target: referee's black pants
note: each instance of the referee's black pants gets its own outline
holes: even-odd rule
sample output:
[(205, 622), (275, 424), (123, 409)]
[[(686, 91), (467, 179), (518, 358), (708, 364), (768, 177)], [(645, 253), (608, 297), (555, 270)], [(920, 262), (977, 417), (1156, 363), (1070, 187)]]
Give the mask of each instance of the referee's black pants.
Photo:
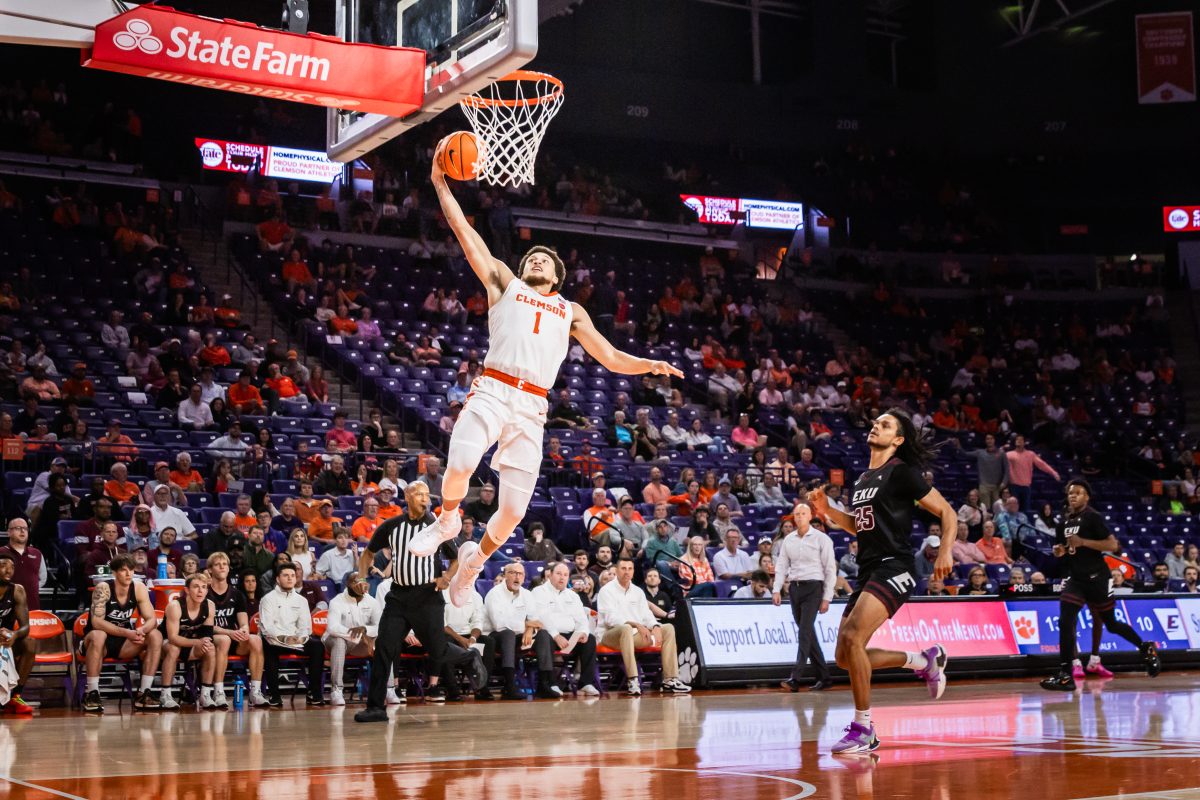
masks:
[(798, 633), (799, 639), (797, 658), (791, 674), (791, 681), (798, 682), (803, 679), (806, 668), (806, 662), (811, 661), (817, 680), (827, 682), (831, 680), (829, 668), (825, 660), (815, 629), (815, 622), (823, 596), (824, 581), (812, 580), (792, 581), (789, 586), (789, 596), (794, 619), (799, 629)]
[(388, 679), (404, 645), (404, 640), (410, 632), (414, 632), (428, 654), (430, 675), (439, 675), (446, 654), (447, 638), (444, 628), (444, 599), (433, 583), (412, 587), (392, 587), (386, 598), (373, 658), (367, 702), (367, 708), (386, 708), (385, 702)]

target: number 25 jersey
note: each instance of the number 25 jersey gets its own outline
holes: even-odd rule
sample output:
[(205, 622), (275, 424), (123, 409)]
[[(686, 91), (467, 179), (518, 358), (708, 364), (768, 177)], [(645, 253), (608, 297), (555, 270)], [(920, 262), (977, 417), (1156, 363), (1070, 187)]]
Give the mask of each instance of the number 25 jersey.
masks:
[(896, 559), (911, 567), (914, 562), (914, 551), (910, 542), (913, 506), (931, 491), (931, 487), (923, 478), (918, 470), (897, 458), (892, 458), (879, 468), (863, 472), (853, 486), (850, 514), (854, 517), (859, 549), (857, 559), (861, 571), (870, 569), (885, 560)]
[(541, 295), (518, 278), (511, 281), (501, 297), (488, 311), (489, 348), (485, 358), (485, 367), (500, 371), (547, 389), (553, 386), (568, 351), (573, 312), (572, 305), (559, 294)]

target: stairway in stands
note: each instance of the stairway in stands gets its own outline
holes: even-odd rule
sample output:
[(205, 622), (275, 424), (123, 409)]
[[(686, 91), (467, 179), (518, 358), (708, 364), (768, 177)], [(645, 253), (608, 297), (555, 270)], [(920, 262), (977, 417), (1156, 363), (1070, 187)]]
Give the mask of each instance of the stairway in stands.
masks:
[[(227, 294), (234, 298), (234, 304), (241, 309), (243, 320), (260, 343), (264, 344), (273, 338), (285, 343), (287, 347), (298, 351), (301, 362), (310, 368), (321, 363), (319, 359), (308, 353), (294, 331), (272, 313), (269, 303), (261, 297), (255, 285), (243, 276), (228, 255), (225, 241), (196, 227), (180, 229), (180, 242), (203, 281), (218, 297)], [(348, 411), (352, 417), (364, 419), (373, 403), (369, 399), (362, 397), (353, 384), (347, 382), (335, 371), (326, 368), (326, 378), (329, 383), (329, 399)], [(414, 450), (421, 450), (421, 442), (410, 432), (402, 430), (402, 446)], [(394, 418), (385, 416), (385, 425), (398, 425)]]
[[(228, 258), (225, 243), (210, 234), (203, 234), (199, 228), (185, 228), (180, 231), (180, 243), (189, 255), (192, 265), (199, 273), (203, 281), (218, 297), (227, 294), (234, 298), (234, 305), (241, 309), (243, 322), (248, 325), (261, 345), (273, 338), (285, 343), (289, 349), (297, 350), (303, 363), (310, 368), (320, 362), (308, 354), (293, 332), (273, 314), (268, 303), (260, 297), (256, 287), (247, 280), (243, 280), (241, 274)], [(337, 375), (326, 371), (330, 389), (330, 400), (337, 403), (353, 415), (362, 418), (371, 405), (363, 399), (352, 385), (347, 384)]]

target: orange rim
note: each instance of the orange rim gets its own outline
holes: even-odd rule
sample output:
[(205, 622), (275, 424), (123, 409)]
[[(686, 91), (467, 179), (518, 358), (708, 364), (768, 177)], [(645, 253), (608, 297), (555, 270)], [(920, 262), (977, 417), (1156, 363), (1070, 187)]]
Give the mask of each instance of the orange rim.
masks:
[(552, 89), (549, 93), (530, 98), (514, 99), (488, 98), (475, 94), (464, 97), (461, 102), (466, 105), (477, 108), (495, 107), (500, 106), (512, 108), (517, 107), (543, 104), (557, 99), (563, 95), (564, 85), (561, 80), (549, 74), (530, 70), (516, 70), (497, 80), (496, 84), (502, 81), (512, 82), (527, 81), (533, 82), (546, 81), (551, 85)]

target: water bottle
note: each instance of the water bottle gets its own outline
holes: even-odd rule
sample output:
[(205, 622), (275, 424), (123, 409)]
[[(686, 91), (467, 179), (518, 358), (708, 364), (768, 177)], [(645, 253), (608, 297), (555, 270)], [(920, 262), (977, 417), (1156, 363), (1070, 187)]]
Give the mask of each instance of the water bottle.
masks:
[(157, 579), (162, 580), (166, 580), (168, 577), (168, 558), (166, 554), (160, 553), (157, 559)]
[(245, 686), (242, 678), (239, 674), (235, 679), (234, 692), (234, 702), (233, 704), (235, 709), (242, 709), (244, 705), (244, 694)]

